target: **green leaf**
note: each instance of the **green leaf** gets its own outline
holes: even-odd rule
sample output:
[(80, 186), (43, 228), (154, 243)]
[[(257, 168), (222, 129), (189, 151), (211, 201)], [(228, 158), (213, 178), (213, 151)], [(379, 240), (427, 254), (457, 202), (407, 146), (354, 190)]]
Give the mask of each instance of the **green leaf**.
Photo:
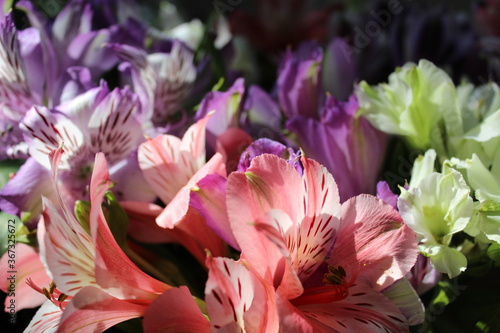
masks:
[(119, 246), (123, 249), (126, 247), (126, 243), (128, 227), (128, 217), (123, 209), (114, 195), (111, 191), (107, 191), (105, 195), (105, 200), (103, 204), (104, 209), (104, 214), (109, 227), (113, 235)]
[(23, 163), (25, 162), (21, 160), (5, 160), (0, 162), (0, 188), (2, 188), (9, 180), (12, 174), (15, 174)]
[(91, 207), (91, 203), (87, 201), (76, 200), (75, 207), (74, 209), (75, 215), (80, 224), (84, 229), (88, 233), (90, 234), (90, 224), (89, 220)]
[(494, 261), (496, 266), (500, 266), (500, 244), (495, 242), (488, 247), (488, 248), (486, 253), (489, 258)]
[(20, 220), (17, 216), (11, 215), (0, 211), (0, 257), (5, 253), (7, 249), (9, 244), (25, 243), (29, 245), (33, 245), (36, 244), (36, 239), (33, 234), (29, 230)]

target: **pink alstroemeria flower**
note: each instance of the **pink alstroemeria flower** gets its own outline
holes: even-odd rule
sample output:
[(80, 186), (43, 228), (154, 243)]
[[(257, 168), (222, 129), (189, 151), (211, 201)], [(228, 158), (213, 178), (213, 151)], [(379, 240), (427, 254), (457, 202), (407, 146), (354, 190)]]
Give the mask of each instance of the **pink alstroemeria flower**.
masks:
[(44, 197), (44, 209), (43, 216), (38, 226), (38, 234), (41, 257), (54, 281), (49, 288), (40, 288), (32, 281), (28, 282), (34, 289), (44, 294), (49, 300), (39, 310), (29, 325), (27, 330), (33, 332), (58, 331), (58, 332), (103, 330), (128, 319), (143, 316), (149, 304), (156, 298), (171, 287), (155, 279), (141, 271), (125, 254), (115, 240), (107, 224), (101, 207), (106, 192), (111, 184), (105, 158), (102, 152), (96, 155), (90, 188), (91, 206), (89, 221), (90, 233), (83, 228), (64, 203), (58, 188), (57, 175), (58, 166), (64, 151), (60, 148), (49, 154), (52, 170), (52, 179), (57, 192), (58, 202), (56, 206)]
[[(235, 172), (228, 176), (226, 191), (226, 206), (231, 230), (242, 252), (241, 259), (247, 262), (255, 273), (262, 277), (262, 282), (273, 290), (279, 317), (279, 329), (284, 332), (329, 332), (333, 330), (343, 332), (401, 332), (408, 331), (408, 322), (401, 312), (381, 291), (406, 274), (414, 264), (417, 256), (416, 236), (403, 222), (400, 216), (391, 206), (373, 196), (361, 195), (350, 199), (341, 205), (336, 183), (327, 169), (308, 157), (300, 158), (304, 168), (302, 176), (285, 160), (273, 155), (264, 154), (255, 158), (246, 172)], [(235, 314), (234, 321), (240, 322)], [(228, 313), (228, 319), (234, 315)]]
[[(181, 139), (172, 135), (161, 135), (142, 144), (138, 152), (139, 164), (147, 181), (166, 206), (156, 220), (157, 224), (164, 228), (181, 230), (188, 236), (178, 240), (201, 262), (205, 262), (205, 249), (209, 249), (213, 254), (218, 256), (226, 254), (226, 247), (224, 243), (207, 225), (203, 217), (189, 205), (190, 195), (190, 189), (201, 179), (209, 174), (217, 174), (226, 177), (226, 169), (222, 155), (217, 153), (205, 164), (205, 127), (210, 115), (208, 115), (189, 128)], [(196, 240), (197, 244), (193, 245), (192, 239)]]
[[(192, 297), (189, 301), (189, 292), (186, 287), (174, 288), (168, 290), (153, 302), (146, 312), (143, 323), (145, 333), (168, 332), (190, 332), (194, 333), (223, 332), (277, 332), (279, 325), (273, 287), (261, 281), (260, 276), (254, 272), (245, 260), (236, 261), (232, 259), (220, 257), (214, 258), (208, 254), (206, 261), (209, 274), (205, 290), (206, 311), (211, 321), (208, 321), (194, 302)], [(172, 301), (177, 305), (171, 308)]]
[[(0, 274), (0, 290), (4, 291), (7, 295), (5, 302), (5, 311), (9, 313), (10, 309), (8, 308), (11, 303), (12, 298), (15, 303), (15, 309), (20, 310), (28, 308), (34, 308), (40, 306), (46, 299), (44, 296), (37, 293), (26, 284), (28, 277), (36, 283), (40, 285), (49, 284), (51, 280), (47, 274), (40, 259), (39, 255), (35, 249), (23, 243), (17, 243), (15, 249), (15, 261), (8, 257), (12, 252), (6, 251), (0, 260), (0, 267), (4, 268)], [(17, 272), (14, 276), (15, 278), (11, 279), (10, 267), (14, 267)]]

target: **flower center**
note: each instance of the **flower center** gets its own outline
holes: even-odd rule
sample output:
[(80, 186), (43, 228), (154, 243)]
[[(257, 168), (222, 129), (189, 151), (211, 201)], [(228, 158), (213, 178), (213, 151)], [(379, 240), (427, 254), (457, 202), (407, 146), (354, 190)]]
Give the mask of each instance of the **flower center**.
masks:
[(44, 288), (46, 287), (41, 288), (34, 283), (30, 278), (27, 278), (26, 282), (31, 288), (40, 293), (44, 295), (50, 301), (57, 306), (63, 311), (65, 307), (72, 297), (65, 294), (58, 290), (54, 282), (52, 281), (49, 286), (49, 288)]
[(348, 290), (354, 283), (359, 273), (354, 274), (349, 281), (345, 280), (347, 275), (345, 269), (341, 266), (335, 267), (328, 264), (328, 272), (324, 274), (323, 283), (325, 285), (306, 289), (303, 294), (291, 301), (292, 304), (296, 306), (323, 303), (328, 303), (343, 300), (349, 295)]

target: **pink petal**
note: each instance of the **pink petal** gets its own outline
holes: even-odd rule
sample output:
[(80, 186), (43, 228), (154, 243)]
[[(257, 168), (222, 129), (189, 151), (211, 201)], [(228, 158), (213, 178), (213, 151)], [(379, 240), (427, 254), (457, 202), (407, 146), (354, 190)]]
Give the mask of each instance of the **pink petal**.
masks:
[(154, 139), (150, 139), (139, 147), (138, 156), (140, 167), (144, 173), (146, 179), (152, 188), (165, 204), (169, 203), (181, 189), (203, 165), (205, 162), (205, 130), (206, 124), (211, 115), (209, 114), (191, 126), (184, 135), (182, 141), (178, 138), (172, 135), (160, 135)]
[(174, 240), (167, 230), (157, 225), (156, 221), (156, 217), (162, 212), (163, 208), (155, 204), (145, 202), (121, 201), (120, 204), (127, 214), (129, 221), (129, 225), (128, 234), (134, 239), (140, 242), (149, 243), (168, 243), (174, 241)]
[(282, 296), (279, 292), (276, 297), (277, 301), (277, 307), (279, 314), (279, 318), (280, 328), (282, 332), (299, 333), (304, 333), (327, 332), (332, 331), (328, 327), (321, 324), (312, 320), (305, 315), (302, 311), (291, 304), (286, 296)]
[(176, 234), (177, 240), (187, 248), (201, 263), (205, 263), (206, 251), (208, 250), (215, 256), (229, 256), (227, 245), (207, 224), (205, 219), (193, 208), (189, 207), (188, 212), (172, 231), (175, 232), (181, 232), (187, 236), (180, 238), (181, 234)]
[(54, 333), (58, 331), (59, 325), (60, 320), (63, 312), (59, 307), (55, 305), (50, 301), (46, 300), (44, 304), (39, 308), (34, 317), (33, 317), (24, 332), (37, 333)]
[(249, 238), (253, 239), (254, 249), (243, 252), (242, 256), (251, 263), (252, 267), (272, 285), (290, 298), (295, 298), (303, 293), (303, 288), (300, 280), (291, 263), (289, 250), (290, 246), (284, 238), (284, 230), (293, 229), (293, 225), (291, 219), (282, 211), (277, 209), (270, 211), (265, 215), (257, 219), (254, 225), (249, 225), (247, 230)]
[(40, 247), (40, 256), (45, 262), (59, 290), (71, 296), (75, 295), (80, 289), (86, 286), (96, 284), (94, 272), (95, 252), (94, 244), (91, 237), (80, 225), (76, 220), (61, 217), (50, 201), (43, 198), (43, 203), (44, 207), (43, 218), (38, 225), (38, 236)]
[(219, 174), (210, 174), (200, 180), (195, 187), (191, 189), (190, 196), (190, 205), (198, 211), (205, 219), (208, 226), (220, 237), (232, 247), (240, 252), (240, 249), (232, 232), (227, 214), (226, 199), (226, 187), (227, 179)]
[[(275, 209), (279, 209), (286, 213), (293, 221), (302, 213), (303, 201), (304, 196), (301, 178), (295, 169), (288, 163), (284, 160), (274, 155), (264, 154), (253, 159), (252, 163), (245, 173), (239, 172), (235, 172), (229, 175), (227, 186), (227, 203), (228, 215), (236, 238), (241, 245), (240, 240), (244, 243), (252, 243), (245, 241), (248, 224), (254, 222), (270, 210)], [(245, 252), (243, 245), (241, 249)]]
[(342, 265), (348, 274), (355, 274), (359, 269), (359, 274), (366, 277), (376, 290), (382, 290), (405, 275), (415, 263), (418, 253), (415, 233), (409, 227), (403, 223), (399, 214), (393, 207), (381, 200), (369, 195), (360, 195), (346, 201), (342, 206), (341, 222), (334, 248), (328, 263), (334, 266)]
[(345, 299), (341, 301), (329, 303), (305, 305), (298, 308), (310, 321), (323, 324), (331, 330), (343, 332), (409, 332), (408, 323), (397, 307), (382, 294), (373, 290), (371, 286), (361, 283), (353, 285), (349, 290), (350, 295)]
[[(5, 311), (10, 312), (7, 308), (11, 303), (11, 299), (14, 299), (16, 311), (28, 308), (33, 308), (42, 305), (47, 298), (34, 290), (26, 284), (26, 278), (30, 278), (36, 285), (48, 286), (51, 280), (47, 274), (38, 254), (32, 247), (22, 243), (17, 243), (15, 247), (15, 262), (11, 270), (9, 262), (9, 251), (5, 252), (0, 261), (0, 267), (4, 268), (0, 273), (0, 289), (8, 294), (5, 300)], [(11, 288), (11, 280), (8, 279), (13, 276), (15, 279), (15, 287)], [(13, 274), (8, 271), (17, 272)]]
[(208, 255), (206, 264), (209, 269), (209, 276), (205, 290), (205, 297), (212, 330), (230, 331), (232, 332), (242, 330), (248, 332), (268, 332), (277, 331), (278, 327), (278, 323), (275, 310), (273, 292), (268, 293), (260, 280), (241, 263), (227, 258), (213, 258)]
[(59, 325), (58, 332), (73, 332), (77, 331), (88, 332), (101, 332), (121, 322), (134, 318), (143, 316), (147, 308), (147, 304), (143, 304), (132, 300), (128, 301), (120, 300), (111, 296), (100, 289), (93, 287), (85, 287), (72, 299), (70, 303), (66, 306)]
[(193, 169), (196, 171), (202, 167), (206, 160), (205, 147), (206, 125), (212, 114), (210, 113), (198, 121), (194, 124), (190, 126), (183, 136), (180, 148), (181, 151), (189, 152), (192, 157), (192, 161), (194, 162)]
[(301, 160), (304, 167), (303, 176), (304, 193), (303, 202), (303, 219), (298, 227), (298, 235), (288, 235), (288, 237), (293, 237), (297, 238), (294, 249), (291, 252), (293, 266), (298, 273), (301, 280), (304, 281), (309, 277), (324, 260), (334, 244), (339, 224), (340, 212), (340, 201), (338, 189), (334, 179), (327, 169), (315, 161), (302, 156)]
[(220, 154), (216, 153), (207, 163), (192, 176), (178, 192), (175, 196), (165, 208), (163, 212), (158, 216), (157, 221), (158, 225), (165, 228), (174, 228), (184, 217), (187, 213), (189, 206), (189, 201), (191, 188), (201, 179), (207, 175), (215, 173), (225, 176), (225, 167), (222, 156)]
[(194, 301), (192, 296), (187, 287), (183, 286), (177, 288), (173, 288), (166, 291), (155, 300), (151, 304), (146, 311), (143, 322), (144, 333), (155, 333), (159, 332), (166, 333), (175, 333), (179, 332), (196, 333), (210, 332), (210, 326), (209, 322), (204, 316)]
[[(42, 198), (44, 210), (42, 215), (43, 219), (38, 223), (38, 239), (40, 246), (40, 257), (46, 264), (59, 290), (71, 296), (76, 294), (79, 290), (85, 286), (95, 284), (94, 268), (95, 254), (95, 246), (91, 236), (87, 233), (69, 210), (61, 195), (57, 182), (58, 167), (64, 152), (61, 147), (49, 153), (49, 160), (51, 165), (53, 186), (56, 191), (58, 202), (57, 210), (48, 199)], [(61, 211), (65, 217), (60, 215)]]
[(248, 133), (241, 129), (237, 128), (229, 128), (223, 133), (217, 137), (216, 146), (216, 150), (223, 155), (226, 162), (227, 169), (228, 173), (234, 171), (238, 166), (239, 160), (242, 153), (253, 141), (252, 137)]
[(103, 154), (99, 152), (96, 156), (91, 183), (91, 205), (90, 222), (92, 233), (96, 246), (95, 272), (96, 280), (101, 287), (109, 290), (110, 294), (120, 298), (134, 298), (148, 300), (154, 299), (170, 287), (146, 274), (139, 269), (125, 254), (116, 242), (108, 226), (103, 213), (101, 204), (105, 193), (108, 189), (111, 182), (108, 171), (106, 160)]
[(164, 203), (170, 202), (181, 188), (185, 185), (196, 171), (191, 168), (191, 163), (189, 155), (182, 154), (184, 169), (177, 163), (181, 155), (179, 148), (181, 144), (181, 140), (175, 136), (169, 135), (161, 135), (153, 139), (152, 138), (140, 145), (138, 152), (138, 158), (140, 167), (143, 172), (146, 179), (155, 193), (159, 196)]

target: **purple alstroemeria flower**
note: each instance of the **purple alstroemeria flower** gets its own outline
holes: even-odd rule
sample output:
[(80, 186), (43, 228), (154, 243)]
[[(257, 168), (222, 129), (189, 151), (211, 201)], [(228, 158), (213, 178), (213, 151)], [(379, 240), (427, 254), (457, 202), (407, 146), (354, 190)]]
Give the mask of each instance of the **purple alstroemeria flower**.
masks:
[(278, 103), (267, 93), (263, 89), (258, 86), (253, 85), (248, 88), (241, 116), (241, 123), (243, 128), (255, 138), (266, 138), (283, 141), (283, 135), (281, 134), (282, 122), (282, 117)]
[[(112, 174), (115, 181), (120, 182), (118, 197), (125, 199), (137, 199), (143, 194), (142, 201), (152, 201), (156, 197), (149, 190), (141, 191), (135, 188), (133, 193), (123, 193), (123, 189), (131, 188), (124, 183), (133, 176), (136, 182), (145, 183), (141, 173), (137, 171), (137, 161), (126, 163), (144, 140), (141, 124), (137, 118), (140, 106), (138, 98), (127, 88), (110, 91), (104, 83), (100, 87), (94, 88), (58, 107), (51, 109), (41, 106), (33, 106), (24, 117), (20, 126), (28, 143), (31, 162), (24, 165), (19, 172), (0, 192), (0, 209), (7, 207), (10, 211), (38, 207), (33, 204), (27, 205), (23, 203), (41, 200), (40, 193), (47, 196), (44, 189), (48, 172), (44, 177), (40, 169), (50, 170), (48, 154), (62, 145), (65, 152), (61, 160), (59, 174), (64, 194), (69, 198), (68, 202), (88, 199), (87, 188), (90, 178), (96, 153), (103, 152), (116, 175)], [(31, 174), (39, 174), (29, 189), (23, 185), (23, 178)], [(29, 212), (37, 216), (37, 210)], [(125, 171), (128, 166), (130, 172)]]
[(126, 41), (133, 44), (141, 44), (145, 29), (139, 29), (135, 23), (133, 33), (127, 33), (126, 26), (134, 25), (132, 21), (121, 25), (114, 25), (104, 29), (94, 30), (92, 25), (94, 14), (91, 5), (85, 1), (72, 1), (50, 22), (36, 11), (32, 3), (28, 1), (21, 1), (16, 5), (21, 9), (26, 11), (31, 27), (18, 31), (14, 25), (11, 13), (4, 17), (0, 27), (0, 140), (2, 144), (0, 150), (0, 159), (11, 158), (28, 158), (26, 145), (18, 127), (21, 119), (33, 105), (42, 105), (52, 108), (63, 103), (93, 87), (100, 76), (117, 64), (118, 59), (115, 53), (101, 46), (105, 43)]
[[(128, 45), (116, 44), (110, 44), (108, 49), (113, 50), (125, 62), (121, 64), (120, 68), (124, 74), (130, 74), (130, 79), (135, 92), (139, 96), (142, 106), (142, 120), (144, 127), (149, 129), (165, 127), (175, 112), (179, 111), (184, 101), (189, 94), (196, 78), (196, 68), (193, 62), (194, 53), (184, 43), (178, 40), (167, 41), (169, 48), (162, 48), (156, 52), (149, 54), (142, 49)], [(154, 131), (147, 133), (154, 137)]]
[(28, 39), (19, 38), (19, 34), (14, 25), (11, 14), (5, 16), (0, 26), (0, 131), (0, 139), (2, 143), (0, 151), (0, 159), (11, 158), (27, 158), (27, 152), (26, 147), (19, 147), (23, 141), (21, 133), (18, 129), (18, 124), (26, 111), (33, 103), (33, 99), (37, 97), (36, 94), (32, 94), (27, 78), (28, 77), (21, 51), (23, 48), (26, 54), (30, 54), (27, 50), (31, 47), (22, 48), (21, 41)]
[(308, 42), (303, 44), (294, 52), (288, 51), (284, 59), (281, 64), (277, 81), (277, 93), (280, 104), (284, 113), (288, 118), (299, 115), (311, 118), (318, 118), (320, 108), (324, 98), (324, 94), (322, 88), (321, 65), (323, 58), (323, 51), (320, 45), (314, 42)]
[(343, 101), (347, 100), (353, 92), (354, 85), (358, 77), (355, 54), (351, 50), (347, 40), (343, 38), (334, 38), (328, 45), (325, 52), (325, 57), (323, 67), (323, 83), (324, 89), (337, 99)]
[(206, 95), (200, 104), (195, 117), (195, 121), (203, 118), (209, 113), (215, 111), (207, 123), (206, 129), (207, 133), (207, 142), (210, 147), (214, 149), (216, 148), (217, 137), (224, 133), (229, 128), (239, 127), (239, 118), (245, 92), (244, 79), (238, 79), (226, 92), (215, 91), (211, 92)]
[(325, 166), (333, 175), (338, 185), (340, 196), (342, 202), (356, 195), (363, 193), (375, 193), (376, 183), (385, 154), (386, 144), (386, 135), (372, 127), (367, 120), (356, 115), (359, 105), (354, 95), (346, 102), (341, 102), (328, 95), (320, 120), (300, 116), (295, 116), (287, 121), (286, 127), (295, 137), (307, 156), (316, 160)]

